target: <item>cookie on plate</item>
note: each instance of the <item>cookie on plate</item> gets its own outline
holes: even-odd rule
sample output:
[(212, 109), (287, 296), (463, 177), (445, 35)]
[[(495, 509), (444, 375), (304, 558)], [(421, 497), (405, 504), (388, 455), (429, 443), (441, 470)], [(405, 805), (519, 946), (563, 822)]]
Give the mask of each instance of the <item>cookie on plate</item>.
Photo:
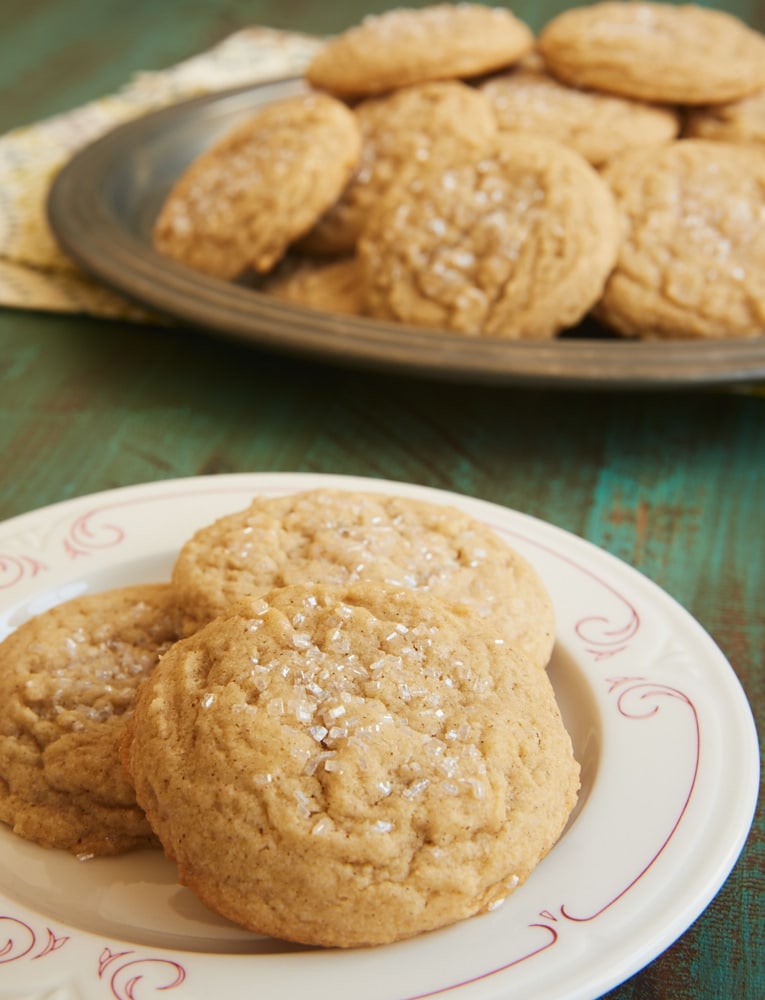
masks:
[(306, 233), (339, 196), (357, 164), (361, 148), (361, 134), (352, 112), (341, 102), (323, 94), (308, 94), (267, 104), (234, 128), (192, 162), (171, 190), (160, 211), (152, 233), (156, 250), (189, 266), (216, 277), (233, 280), (251, 267), (257, 272), (267, 272), (281, 259), (291, 242)]
[(538, 666), (547, 664), (554, 644), (554, 615), (551, 600), (535, 569), (489, 527), (454, 507), (393, 495), (318, 488), (280, 497), (255, 497), (247, 509), (224, 516), (198, 531), (181, 549), (171, 574), (177, 600), (184, 614), (186, 633), (191, 633), (239, 601), (284, 585), (312, 582), (335, 586), (359, 582), (377, 582), (426, 591), (445, 601), (467, 603), (493, 623)]
[(555, 17), (541, 30), (537, 44), (551, 72), (570, 85), (587, 87), (646, 101), (685, 104), (717, 103), (743, 97), (765, 85), (765, 38), (731, 14), (690, 4), (680, 5), (650, 2), (621, 2), (615, 1), (568, 9)]
[(567, 86), (542, 69), (520, 68), (492, 76), (479, 86), (490, 102), (499, 130), (510, 132), (529, 131), (553, 138), (574, 149), (595, 166), (599, 166), (624, 148), (675, 139), (680, 129), (679, 116), (675, 110), (600, 92)]
[(329, 210), (300, 245), (309, 253), (340, 254), (353, 252), (360, 232), (370, 208), (385, 192), (405, 167), (414, 160), (422, 163), (431, 157), (434, 145), (445, 150), (484, 149), (496, 132), (496, 122), (489, 103), (481, 92), (457, 80), (448, 80), (409, 86), (379, 97), (367, 98), (353, 107), (363, 136), (362, 151), (358, 169), (337, 203)]
[(387, 943), (446, 925), (491, 908), (521, 884), (558, 839), (576, 802), (580, 773), (548, 677), (505, 644), (494, 622), (463, 606), (451, 608), (435, 595), (370, 584), (338, 588), (298, 584), (243, 604), (173, 647), (140, 693), (122, 753), (139, 799), (185, 884), (213, 909), (253, 931), (311, 945), (341, 947)]
[(625, 237), (616, 266), (596, 310), (597, 317), (619, 334), (655, 338), (714, 338), (749, 337), (765, 335), (765, 150), (757, 147), (686, 138), (664, 146), (631, 151), (611, 160), (602, 173), (614, 192), (625, 229)]
[(378, 15), (371, 15), (326, 43), (315, 55), (306, 70), (306, 78), (313, 86), (344, 98), (355, 98), (383, 93), (406, 85), (440, 79), (465, 78), (489, 72), (512, 64), (533, 48), (534, 39), (531, 29), (508, 10), (476, 4), (460, 3), (431, 5), (421, 9), (397, 8)]
[(345, 315), (362, 315), (363, 304), (358, 263), (355, 257), (350, 256), (337, 259), (292, 258), (285, 261), (285, 266), (271, 273), (262, 286), (262, 291), (294, 304)]
[(171, 590), (167, 584), (146, 584), (82, 596), (48, 610), (24, 622), (0, 644), (0, 818), (19, 835), (44, 846), (64, 849), (78, 855), (109, 855), (157, 843), (119, 760), (119, 747), (126, 721), (132, 710), (136, 689), (155, 667), (161, 654), (179, 637)]
[(414, 165), (406, 178), (394, 186), (369, 215), (357, 249), (365, 282), (366, 309), (371, 316), (422, 326), (437, 327), (464, 334), (517, 339), (548, 339), (579, 321), (599, 297), (616, 258), (619, 231), (612, 195), (593, 167), (576, 152), (555, 141), (528, 133), (500, 134), (485, 155)]
[(684, 137), (707, 139), (737, 143), (753, 143), (765, 146), (765, 87), (753, 94), (739, 100), (717, 105), (711, 105), (690, 110), (686, 115), (683, 130)]

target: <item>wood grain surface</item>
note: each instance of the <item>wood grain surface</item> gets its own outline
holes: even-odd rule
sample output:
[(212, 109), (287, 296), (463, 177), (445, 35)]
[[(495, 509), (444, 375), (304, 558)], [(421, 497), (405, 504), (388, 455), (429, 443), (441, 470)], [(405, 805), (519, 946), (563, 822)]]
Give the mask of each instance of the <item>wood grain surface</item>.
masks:
[[(378, 374), (291, 359), (195, 331), (0, 309), (0, 520), (66, 498), (119, 486), (180, 476), (242, 471), (302, 471), (366, 475), (436, 486), (480, 497), (535, 515), (586, 538), (628, 562), (669, 592), (699, 620), (726, 653), (749, 696), (760, 730), (765, 718), (765, 398), (761, 388), (655, 393), (576, 392), (461, 385)], [(0, 131), (31, 122), (114, 90), (135, 71), (161, 68), (206, 48), (240, 26), (255, 23), (311, 32), (331, 32), (392, 4), (186, 0), (6, 0), (0, 7)], [(765, 995), (763, 893), (765, 819), (761, 807), (743, 854), (720, 893), (690, 929), (656, 961), (608, 995), (609, 1000), (758, 1000)], [(537, 29), (562, 3), (519, 3), (512, 9)], [(726, 7), (764, 29), (763, 3), (736, 2)]]

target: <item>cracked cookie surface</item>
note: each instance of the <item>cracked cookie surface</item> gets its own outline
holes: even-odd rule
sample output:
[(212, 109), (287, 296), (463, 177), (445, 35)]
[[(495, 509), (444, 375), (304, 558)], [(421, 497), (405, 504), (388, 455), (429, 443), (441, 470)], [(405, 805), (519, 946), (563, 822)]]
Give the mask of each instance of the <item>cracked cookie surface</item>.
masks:
[(257, 272), (267, 272), (280, 260), (292, 242), (307, 232), (340, 194), (356, 166), (361, 149), (361, 135), (352, 112), (339, 101), (320, 93), (281, 100), (265, 106), (234, 128), (194, 160), (172, 188), (159, 213), (153, 232), (154, 247), (160, 252), (202, 272), (225, 279), (234, 279), (251, 267)]
[(413, 166), (408, 176), (389, 191), (369, 217), (357, 249), (365, 278), (367, 310), (373, 316), (417, 325), (445, 328), (464, 334), (523, 339), (546, 339), (577, 323), (597, 300), (617, 255), (618, 229), (612, 194), (592, 166), (574, 151), (553, 140), (521, 133), (499, 135), (485, 155), (452, 159)]
[(326, 43), (307, 67), (306, 78), (316, 87), (345, 98), (379, 94), (411, 84), (440, 79), (467, 78), (512, 64), (532, 49), (534, 38), (529, 27), (507, 10), (475, 4), (436, 4), (422, 9), (397, 8), (378, 15), (371, 15)]
[(630, 151), (610, 162), (603, 175), (614, 191), (625, 233), (618, 261), (596, 310), (597, 317), (620, 334), (659, 338), (716, 338), (756, 336), (765, 333), (765, 149), (697, 139), (684, 139), (660, 148)]
[(542, 667), (548, 662), (554, 643), (555, 622), (551, 599), (534, 568), (490, 528), (457, 508), (393, 495), (337, 490), (310, 490), (282, 497), (255, 497), (248, 508), (221, 518), (198, 531), (181, 549), (171, 576), (187, 632), (192, 632), (238, 601), (286, 585), (309, 582), (337, 585), (360, 582), (376, 582), (426, 591), (446, 601), (470, 604), (483, 618), (490, 617), (532, 662)]
[(319, 221), (301, 244), (307, 251), (333, 254), (352, 253), (368, 212), (412, 160), (423, 162), (431, 157), (434, 146), (447, 149), (484, 148), (496, 132), (496, 122), (489, 103), (481, 92), (456, 80), (427, 83), (401, 88), (390, 94), (361, 101), (353, 108), (364, 140), (358, 168), (338, 201)]
[(180, 877), (210, 907), (254, 931), (312, 945), (346, 947), (387, 943), (452, 923), (495, 906), (527, 877), (557, 840), (576, 801), (579, 772), (547, 675), (510, 650), (490, 621), (427, 594), (372, 585), (335, 588), (307, 585), (284, 588), (238, 607), (172, 648), (139, 696), (134, 719), (122, 749), (139, 797)]
[(690, 4), (681, 5), (647, 2), (605, 2), (567, 10), (552, 19), (541, 31), (537, 45), (550, 71), (567, 83), (649, 101), (684, 104), (715, 103), (743, 97), (765, 85), (765, 38), (729, 13)]
[(494, 112), (500, 131), (516, 132), (528, 131), (548, 136), (574, 149), (597, 167), (625, 148), (670, 140), (677, 136), (679, 129), (679, 117), (675, 110), (600, 92), (567, 86), (543, 70), (519, 68), (510, 72), (492, 77), (481, 84), (481, 89), (488, 99)]
[(119, 746), (138, 686), (153, 670), (161, 653), (178, 637), (174, 600), (168, 584), (150, 584), (87, 595), (59, 605), (28, 620), (0, 644), (0, 818), (21, 836), (45, 846), (65, 849), (79, 855), (108, 855), (157, 843), (119, 760)]

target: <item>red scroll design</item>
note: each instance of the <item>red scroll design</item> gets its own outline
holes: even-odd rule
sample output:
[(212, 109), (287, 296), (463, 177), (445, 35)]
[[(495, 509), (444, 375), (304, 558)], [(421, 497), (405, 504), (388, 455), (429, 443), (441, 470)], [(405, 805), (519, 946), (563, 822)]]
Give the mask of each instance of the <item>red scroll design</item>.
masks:
[(24, 959), (31, 960), (41, 959), (58, 950), (69, 940), (69, 936), (58, 936), (47, 926), (44, 934), (38, 934), (33, 927), (24, 921), (9, 915), (0, 915), (0, 965)]
[(112, 994), (117, 1000), (143, 1000), (156, 994), (176, 988), (186, 980), (186, 972), (183, 966), (172, 960), (164, 958), (142, 957), (130, 950), (114, 952), (106, 946), (100, 955), (98, 965), (98, 977), (108, 983)]
[(71, 525), (67, 536), (63, 542), (65, 551), (73, 558), (118, 545), (125, 539), (125, 531), (117, 524), (99, 521), (99, 515), (103, 514), (105, 508), (97, 508), (81, 515)]
[(0, 553), (0, 590), (12, 587), (28, 576), (33, 577), (47, 569), (46, 565), (33, 557), (22, 555), (13, 555)]
[(687, 706), (691, 714), (694, 734), (693, 761), (688, 786), (683, 798), (678, 801), (676, 814), (664, 838), (657, 846), (655, 851), (641, 869), (623, 886), (593, 912), (585, 915), (574, 915), (564, 903), (559, 909), (561, 916), (574, 923), (588, 923), (599, 917), (625, 896), (647, 873), (655, 864), (667, 848), (677, 832), (692, 800), (698, 777), (701, 746), (701, 734), (698, 712), (692, 700), (682, 691), (669, 685), (649, 681), (641, 677), (617, 677), (605, 679), (609, 686), (609, 693), (617, 695), (617, 710), (623, 718), (639, 722), (654, 717), (662, 708), (662, 699), (673, 699)]

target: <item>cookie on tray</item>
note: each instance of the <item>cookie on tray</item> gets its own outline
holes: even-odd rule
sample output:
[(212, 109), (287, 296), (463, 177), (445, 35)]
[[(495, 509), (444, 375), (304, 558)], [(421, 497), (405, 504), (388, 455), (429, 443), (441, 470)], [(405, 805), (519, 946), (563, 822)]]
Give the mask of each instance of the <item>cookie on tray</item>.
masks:
[(537, 133), (557, 140), (574, 149), (595, 166), (600, 166), (611, 157), (626, 148), (675, 139), (680, 129), (679, 115), (674, 109), (566, 85), (541, 68), (533, 69), (524, 66), (489, 78), (479, 86), (490, 102), (500, 131), (513, 133), (525, 131)]
[(294, 304), (344, 315), (362, 315), (363, 297), (361, 292), (358, 262), (354, 256), (332, 259), (297, 258), (286, 260), (284, 268), (279, 268), (268, 277), (262, 286), (262, 291)]
[(476, 89), (455, 79), (408, 86), (379, 97), (368, 98), (355, 105), (354, 110), (364, 139), (359, 167), (337, 203), (326, 213), (300, 245), (309, 253), (340, 254), (353, 252), (364, 221), (372, 205), (382, 196), (404, 168), (414, 160), (424, 162), (432, 155), (433, 147), (482, 150), (496, 133), (496, 122), (488, 100)]
[(595, 312), (599, 319), (621, 335), (655, 338), (726, 338), (765, 335), (765, 148), (695, 139), (684, 139), (664, 146), (631, 151), (611, 160), (602, 173), (615, 194), (626, 232), (619, 259)]
[(731, 14), (690, 4), (678, 5), (650, 2), (621, 2), (615, 1), (568, 9), (550, 20), (540, 33), (537, 45), (550, 71), (566, 83), (648, 101), (694, 105), (721, 102), (741, 98), (765, 85), (765, 38)]
[(325, 94), (308, 94), (267, 104), (234, 128), (192, 162), (170, 191), (154, 225), (153, 240), (156, 250), (200, 271), (225, 279), (234, 279), (250, 268), (261, 273), (269, 271), (283, 256), (291, 243), (306, 233), (339, 196), (357, 164), (361, 148), (361, 135), (354, 115), (343, 103)]
[(76, 598), (27, 620), (0, 644), (0, 818), (19, 835), (44, 846), (64, 849), (78, 855), (110, 855), (157, 843), (121, 765), (119, 747), (126, 721), (131, 713), (136, 689), (155, 667), (160, 655), (179, 637), (171, 590), (167, 583), (132, 586)]
[(406, 85), (440, 79), (468, 78), (511, 65), (532, 49), (534, 42), (532, 30), (508, 10), (476, 4), (432, 4), (421, 9), (397, 8), (378, 15), (369, 15), (363, 21), (330, 40), (316, 53), (306, 70), (307, 80), (316, 87), (343, 98), (355, 98), (383, 93)]
[(711, 105), (690, 110), (686, 115), (683, 130), (683, 136), (691, 138), (698, 138), (737, 143), (753, 143), (765, 146), (765, 87), (753, 94), (739, 100), (717, 105)]
[(517, 339), (548, 339), (580, 321), (598, 298), (617, 256), (619, 233), (612, 194), (593, 167), (574, 151), (553, 140), (526, 133), (500, 134), (485, 155), (417, 164), (378, 204), (368, 218), (357, 249), (364, 276), (367, 312), (372, 316), (422, 326), (446, 329), (467, 335)]
[(185, 616), (185, 631), (190, 634), (238, 601), (283, 585), (312, 582), (334, 585), (372, 581), (426, 591), (446, 601), (467, 603), (489, 619), (538, 666), (547, 665), (554, 643), (555, 622), (551, 599), (536, 571), (492, 529), (455, 507), (394, 495), (317, 488), (281, 497), (255, 497), (248, 508), (225, 516), (198, 531), (181, 549), (171, 575), (178, 603)]
[(369, 584), (338, 588), (309, 585), (287, 587), (241, 605), (173, 647), (140, 693), (122, 754), (138, 796), (179, 876), (208, 906), (253, 931), (314, 946), (347, 947), (387, 943), (441, 927), (494, 907), (523, 882), (558, 839), (576, 802), (580, 773), (548, 677), (505, 644), (495, 622), (463, 606), (450, 608), (436, 595)]

